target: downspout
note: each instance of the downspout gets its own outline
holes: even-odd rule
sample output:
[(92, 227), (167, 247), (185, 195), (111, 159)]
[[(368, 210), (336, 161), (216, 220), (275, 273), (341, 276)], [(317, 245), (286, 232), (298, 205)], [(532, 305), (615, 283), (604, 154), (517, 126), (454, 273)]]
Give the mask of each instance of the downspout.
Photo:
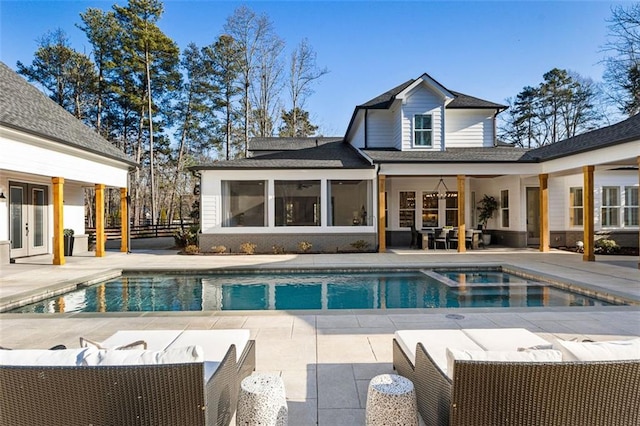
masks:
[(368, 147), (368, 109), (369, 108), (365, 109), (364, 126), (364, 149), (367, 149)]
[(498, 143), (497, 142), (497, 126), (496, 124), (497, 116), (500, 112), (500, 110), (496, 109), (494, 114), (493, 123), (493, 146), (496, 147), (497, 147)]

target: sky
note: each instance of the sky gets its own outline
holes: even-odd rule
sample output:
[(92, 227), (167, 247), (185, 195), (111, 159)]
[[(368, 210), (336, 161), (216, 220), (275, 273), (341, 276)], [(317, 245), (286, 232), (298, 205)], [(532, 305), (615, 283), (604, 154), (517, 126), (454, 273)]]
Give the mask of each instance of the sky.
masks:
[[(191, 41), (200, 46), (211, 44), (223, 31), (224, 23), (237, 7), (244, 5), (270, 18), (278, 35), (286, 42), (286, 57), (305, 37), (317, 54), (317, 64), (330, 70), (314, 86), (315, 93), (305, 103), (313, 123), (320, 126), (319, 132), (326, 136), (343, 136), (355, 107), (404, 82), (426, 73), (449, 89), (502, 104), (527, 86), (537, 86), (543, 79), (543, 74), (554, 68), (568, 69), (597, 82), (602, 81), (604, 53), (602, 47), (606, 43), (612, 6), (622, 4), (602, 1), (263, 1), (244, 2), (203, 0), (164, 0), (165, 12), (158, 25), (183, 50)], [(0, 60), (15, 70), (17, 60), (30, 65), (39, 38), (48, 31), (60, 28), (66, 32), (74, 49), (89, 54), (91, 46), (76, 25), (81, 22), (79, 14), (91, 7), (109, 10), (114, 3), (122, 5), (127, 1), (42, 0), (38, 1), (0, 0)]]

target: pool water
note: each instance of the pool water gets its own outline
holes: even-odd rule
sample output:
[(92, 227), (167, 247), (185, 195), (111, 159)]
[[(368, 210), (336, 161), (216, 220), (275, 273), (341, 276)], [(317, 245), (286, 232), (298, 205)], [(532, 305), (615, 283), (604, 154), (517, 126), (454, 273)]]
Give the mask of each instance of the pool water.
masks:
[(406, 272), (345, 273), (286, 273), (252, 274), (170, 275), (127, 275), (10, 311), (23, 313), (177, 311), (279, 310), (314, 310), (424, 308), (589, 306), (610, 304), (603, 301), (501, 272), (458, 272), (410, 271)]

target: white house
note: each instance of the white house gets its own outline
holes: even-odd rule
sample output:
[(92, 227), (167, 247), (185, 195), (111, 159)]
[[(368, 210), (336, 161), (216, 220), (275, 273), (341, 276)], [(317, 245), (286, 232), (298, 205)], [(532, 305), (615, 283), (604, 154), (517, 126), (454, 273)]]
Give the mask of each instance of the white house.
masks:
[(505, 106), (450, 90), (426, 74), (396, 87), (355, 108), (344, 137), (295, 139), (287, 138), (254, 139), (251, 143), (251, 158), (199, 165), (192, 169), (201, 174), (201, 250), (206, 251), (219, 244), (236, 251), (242, 242), (254, 242), (262, 252), (270, 252), (274, 245), (293, 251), (301, 241), (311, 242), (315, 251), (333, 251), (347, 248), (361, 240), (383, 252), (387, 246), (408, 246), (411, 238), (411, 229), (453, 227), (460, 231), (459, 251), (465, 251), (464, 230), (477, 227), (477, 202), (486, 194), (499, 200), (499, 209), (485, 229), (498, 244), (514, 247), (537, 246), (544, 252), (551, 246), (573, 246), (576, 240), (585, 240), (586, 260), (592, 260), (594, 233), (604, 233), (628, 246), (638, 246), (638, 163), (640, 156), (640, 117), (634, 117), (617, 124), (534, 150), (527, 150), (498, 143), (496, 139), (496, 117)]
[[(104, 187), (120, 188), (122, 197), (122, 217), (126, 217), (126, 197), (128, 172), (137, 165), (110, 143), (70, 114), (4, 64), (0, 62), (0, 266), (20, 257), (47, 254), (53, 254), (53, 264), (64, 264), (63, 229), (73, 229), (75, 234), (74, 252), (88, 251), (88, 240), (85, 230), (84, 188), (89, 186), (96, 189), (96, 206), (104, 206)], [(104, 208), (96, 208), (96, 256), (104, 256)], [(127, 250), (125, 237), (122, 250)], [(123, 221), (125, 229), (128, 221)]]

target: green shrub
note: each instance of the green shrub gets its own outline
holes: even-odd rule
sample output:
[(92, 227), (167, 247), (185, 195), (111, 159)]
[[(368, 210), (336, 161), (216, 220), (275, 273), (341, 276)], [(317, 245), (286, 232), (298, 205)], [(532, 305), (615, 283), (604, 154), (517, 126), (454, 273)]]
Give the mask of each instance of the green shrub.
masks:
[(174, 233), (173, 238), (174, 236), (175, 245), (180, 248), (186, 247), (190, 245), (198, 245), (198, 239), (199, 225), (190, 225), (187, 229), (177, 230)]
[(254, 254), (257, 247), (257, 245), (253, 243), (249, 242), (245, 242), (240, 245), (240, 252), (246, 254), (250, 254), (248, 255)]
[(620, 252), (620, 247), (614, 240), (608, 239), (603, 239), (595, 240), (594, 249), (595, 253), (602, 254), (614, 254)]
[(358, 240), (350, 244), (351, 247), (357, 250), (362, 251), (366, 250), (369, 248), (370, 244), (364, 240)]
[(310, 242), (306, 241), (302, 241), (298, 243), (298, 248), (300, 252), (305, 253), (309, 252), (311, 250), (312, 246), (312, 245)]
[(63, 236), (65, 236), (69, 237), (74, 236), (74, 231), (75, 230), (71, 229), (66, 228), (68, 229), (63, 229)]
[(219, 246), (213, 246), (210, 251), (216, 254), (222, 254), (226, 252), (227, 250), (227, 248), (226, 247), (222, 245), (217, 245)]

